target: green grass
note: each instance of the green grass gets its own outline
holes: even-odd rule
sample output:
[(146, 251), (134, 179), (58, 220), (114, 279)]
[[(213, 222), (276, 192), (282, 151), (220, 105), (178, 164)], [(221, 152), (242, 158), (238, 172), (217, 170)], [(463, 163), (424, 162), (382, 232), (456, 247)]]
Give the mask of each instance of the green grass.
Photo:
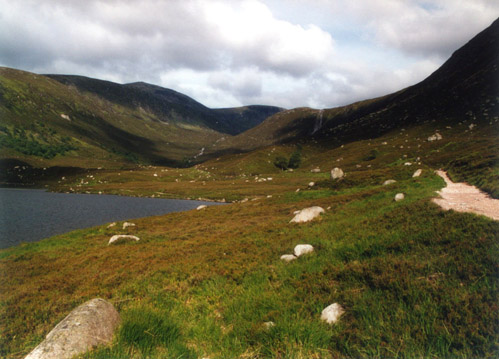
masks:
[[(112, 343), (80, 356), (84, 358), (225, 358), (456, 357), (494, 357), (497, 353), (497, 322), (493, 319), (497, 310), (497, 269), (499, 224), (483, 217), (441, 210), (429, 200), (444, 182), (429, 171), (413, 180), (405, 167), (388, 168), (386, 174), (399, 179), (391, 186), (376, 184), (380, 178), (363, 173), (350, 174), (351, 187), (328, 188), (327, 183), (306, 190), (306, 176), (324, 177), (324, 174), (282, 173), (283, 178), (291, 176), (304, 185), (299, 193), (294, 191), (295, 185), (271, 198), (183, 213), (136, 220), (137, 226), (128, 229), (142, 241), (107, 247), (108, 237), (117, 231), (104, 226), (79, 231), (2, 251), (1, 270), (2, 356), (21, 357), (42, 340), (44, 335), (73, 308), (88, 299), (99, 296), (111, 301), (120, 312), (123, 321)], [(289, 224), (293, 211), (311, 205), (332, 207), (318, 219), (306, 224)], [(336, 301), (346, 309), (338, 324), (330, 326), (320, 321), (321, 309)], [(281, 262), (280, 255), (292, 252), (295, 244), (311, 243), (316, 251), (289, 263)], [(403, 202), (395, 202), (393, 198), (398, 191), (407, 194)], [(252, 190), (270, 183), (251, 183)], [(268, 328), (263, 324), (270, 321), (276, 325)], [(276, 175), (272, 185), (281, 182)]]

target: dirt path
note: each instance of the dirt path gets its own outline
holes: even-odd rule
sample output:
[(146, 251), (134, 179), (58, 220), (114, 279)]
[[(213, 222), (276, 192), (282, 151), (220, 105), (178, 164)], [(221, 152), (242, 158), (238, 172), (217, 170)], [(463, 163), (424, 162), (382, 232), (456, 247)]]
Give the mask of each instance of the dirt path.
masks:
[(441, 198), (434, 198), (433, 201), (444, 209), (447, 210), (452, 209), (461, 212), (471, 212), (489, 217), (495, 220), (499, 220), (499, 200), (493, 199), (486, 194), (475, 187), (464, 183), (454, 183), (450, 180), (445, 172), (440, 170), (435, 172), (444, 179), (447, 185), (447, 186), (440, 191), (437, 191)]

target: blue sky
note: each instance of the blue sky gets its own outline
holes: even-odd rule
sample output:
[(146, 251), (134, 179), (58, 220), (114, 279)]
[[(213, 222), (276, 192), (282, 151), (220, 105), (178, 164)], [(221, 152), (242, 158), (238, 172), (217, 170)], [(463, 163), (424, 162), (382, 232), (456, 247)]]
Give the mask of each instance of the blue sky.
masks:
[(210, 107), (226, 107), (253, 104), (275, 105), (290, 108), (304, 106), (319, 108), (333, 107), (386, 94), (419, 82), (439, 67), (453, 52), (494, 21), (499, 15), (499, 1), (493, 0), (286, 0), (85, 0), (0, 0), (0, 65), (40, 73), (76, 74), (123, 83), (143, 81), (180, 91)]

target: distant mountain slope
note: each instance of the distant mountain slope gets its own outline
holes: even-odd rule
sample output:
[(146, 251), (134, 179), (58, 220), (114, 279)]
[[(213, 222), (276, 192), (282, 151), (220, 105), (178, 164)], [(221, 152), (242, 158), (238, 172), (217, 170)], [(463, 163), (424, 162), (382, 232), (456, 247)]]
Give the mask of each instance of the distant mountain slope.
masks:
[(77, 87), (79, 91), (95, 94), (110, 101), (132, 109), (142, 109), (154, 114), (159, 121), (166, 122), (172, 122), (180, 126), (185, 124), (205, 127), (223, 133), (233, 135), (238, 134), (260, 123), (268, 117), (282, 110), (281, 108), (270, 106), (251, 106), (247, 107), (213, 110), (185, 95), (173, 90), (141, 82), (131, 83), (123, 85), (111, 82), (81, 76), (65, 75), (45, 75), (66, 85)]
[[(218, 143), (214, 151), (218, 153), (247, 151), (260, 147), (278, 143), (315, 140), (324, 144), (337, 145), (353, 140), (373, 138), (398, 128), (433, 122), (435, 127), (466, 121), (470, 123), (488, 123), (499, 116), (499, 75), (498, 71), (499, 59), (499, 20), (496, 20), (491, 26), (483, 31), (456, 52), (436, 71), (425, 80), (413, 86), (381, 98), (363, 101), (347, 106), (319, 111), (307, 108), (295, 109), (279, 113), (269, 118), (258, 126), (242, 134)], [(497, 136), (497, 125), (495, 129)]]

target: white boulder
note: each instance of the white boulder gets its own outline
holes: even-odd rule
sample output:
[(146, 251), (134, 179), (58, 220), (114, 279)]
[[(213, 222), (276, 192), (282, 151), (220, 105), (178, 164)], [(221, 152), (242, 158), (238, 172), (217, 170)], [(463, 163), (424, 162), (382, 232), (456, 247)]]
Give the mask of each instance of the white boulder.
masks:
[(113, 335), (120, 322), (120, 317), (113, 305), (102, 299), (97, 298), (86, 302), (75, 309), (49, 332), (44, 341), (28, 354), (25, 359), (69, 359), (75, 356), (83, 353), (99, 345), (109, 344), (112, 341)]
[(107, 226), (107, 228), (111, 228), (117, 225), (117, 223), (115, 222), (111, 223)]
[(403, 193), (397, 193), (395, 196), (394, 200), (398, 202), (399, 201), (403, 200), (405, 197)]
[(131, 227), (135, 226), (135, 224), (130, 222), (124, 222), (123, 225), (123, 229), (126, 229), (127, 227)]
[(396, 180), (391, 179), (389, 180), (384, 181), (383, 185), (385, 186), (388, 185), (395, 183), (396, 183)]
[(336, 167), (332, 170), (331, 171), (331, 177), (334, 181), (334, 179), (339, 179), (343, 177), (344, 175), (344, 171), (343, 173), (342, 169)]
[(337, 322), (342, 314), (344, 313), (344, 309), (337, 303), (333, 303), (324, 309), (321, 314), (321, 320), (325, 321), (329, 324), (333, 324)]
[(415, 177), (419, 177), (422, 173), (422, 169), (419, 169), (415, 171), (412, 177), (414, 178)]
[(298, 244), (300, 245), (296, 245), (294, 249), (294, 254), (297, 258), (298, 257), (305, 254), (313, 252), (314, 250), (313, 246), (309, 244)]
[(295, 255), (289, 254), (285, 254), (281, 256), (280, 259), (286, 262), (289, 262), (296, 259), (297, 257)]
[(311, 187), (313, 187), (315, 184), (315, 182), (309, 182), (308, 186)]
[(428, 137), (428, 142), (436, 141), (437, 140), (441, 140), (443, 137), (437, 132), (433, 135)]
[(320, 168), (315, 168), (313, 169), (309, 172), (316, 173), (320, 173), (321, 172)]
[(141, 239), (137, 237), (132, 235), (113, 235), (110, 239), (108, 243), (108, 245), (113, 243), (119, 240), (124, 239), (132, 239), (136, 241), (138, 241)]
[(195, 209), (197, 210), (201, 210), (207, 208), (207, 205), (200, 205)]
[(315, 206), (303, 209), (297, 213), (296, 214), (290, 222), (291, 223), (302, 223), (310, 221), (317, 217), (322, 213), (324, 213), (324, 209), (322, 207), (316, 206)]

